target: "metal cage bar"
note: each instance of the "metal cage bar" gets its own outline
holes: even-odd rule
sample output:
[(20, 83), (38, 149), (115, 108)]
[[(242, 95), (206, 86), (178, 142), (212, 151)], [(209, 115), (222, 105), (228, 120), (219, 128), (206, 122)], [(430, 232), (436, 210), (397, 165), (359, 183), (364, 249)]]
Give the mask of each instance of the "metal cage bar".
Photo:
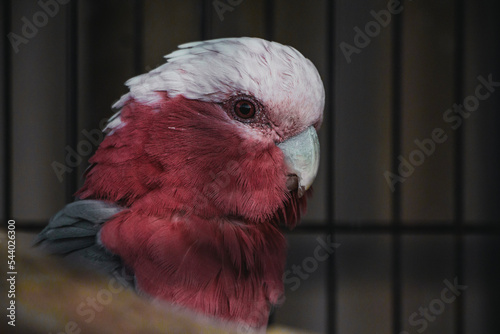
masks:
[[(463, 236), (464, 206), (464, 161), (463, 156), (464, 148), (464, 127), (459, 127), (456, 131), (454, 154), (454, 203), (455, 251), (455, 271), (457, 276), (462, 279), (464, 271), (463, 265), (464, 259), (464, 240)], [(464, 94), (464, 59), (465, 49), (464, 40), (465, 36), (464, 32), (465, 6), (463, 0), (457, 0), (455, 4), (455, 19), (454, 23), (455, 27), (455, 53), (455, 62), (454, 73), (455, 77), (454, 92), (454, 101), (462, 101)], [(463, 298), (459, 298), (456, 303), (455, 324), (455, 328), (456, 334), (464, 334), (464, 307)]]
[[(77, 147), (78, 135), (78, 13), (77, 9), (78, 5), (78, 1), (76, 0), (69, 3), (67, 8), (66, 27), (66, 80), (67, 84), (66, 97), (66, 109), (65, 116), (66, 130), (66, 145), (70, 147)], [(69, 173), (66, 178), (65, 187), (65, 198), (67, 203), (74, 201), (73, 195), (76, 191), (78, 186), (78, 173)]]
[[(12, 201), (11, 197), (12, 193), (12, 132), (11, 128), (12, 116), (12, 67), (12, 52), (8, 43), (5, 42), (3, 58), (4, 75), (3, 79), (4, 99), (3, 103), (4, 113), (3, 117), (4, 127), (3, 131), (4, 147), (4, 175), (2, 176), (4, 179), (4, 214), (5, 216), (4, 223), (7, 227), (7, 220), (11, 218), (12, 208)], [(3, 3), (3, 9), (4, 15), (3, 30), (6, 35), (11, 29), (11, 15), (12, 9), (11, 0), (5, 0)], [(4, 42), (8, 38), (4, 37)]]
[[(264, 28), (264, 33), (265, 39), (272, 41), (274, 38), (274, 34), (275, 24), (274, 20), (275, 2), (274, 0), (267, 0), (263, 6)], [(275, 323), (275, 314), (276, 313), (272, 312), (268, 320), (269, 325)]]
[(265, 27), (265, 38), (272, 41), (274, 38), (274, 29), (275, 25), (274, 23), (275, 1), (273, 0), (267, 0), (265, 3), (264, 9)]
[[(336, 62), (335, 52), (336, 48), (335, 9), (335, 1), (328, 1), (326, 26), (327, 32), (327, 88), (328, 92), (327, 96), (326, 107), (329, 117), (326, 118), (326, 128), (328, 141), (330, 150), (326, 162), (327, 168), (330, 172), (326, 174), (327, 182), (326, 198), (327, 216), (327, 223), (323, 232), (331, 235), (333, 243), (335, 240), (335, 213), (334, 198), (335, 194), (334, 190), (335, 170), (335, 146), (333, 140), (335, 137), (335, 120), (334, 116), (335, 96), (335, 72)], [(335, 258), (332, 256), (328, 258), (327, 267), (327, 322), (326, 326), (330, 334), (334, 334), (338, 331), (336, 330), (337, 322), (337, 285), (335, 265)]]
[[(394, 17), (392, 36), (392, 56), (393, 60), (392, 75), (392, 120), (391, 137), (392, 143), (391, 162), (392, 170), (397, 170), (399, 162), (397, 158), (401, 152), (401, 142), (402, 92), (402, 28), (403, 12)], [(400, 184), (396, 185), (391, 197), (392, 205), (392, 224), (393, 230), (391, 234), (392, 238), (392, 325), (394, 334), (399, 334), (402, 325), (401, 320), (402, 283), (401, 280), (402, 275), (401, 270), (401, 234), (399, 232), (401, 228), (401, 189)]]
[(144, 47), (144, 4), (143, 0), (135, 0), (134, 7), (134, 37), (133, 41), (134, 63), (134, 73), (137, 75), (142, 74), (144, 71), (143, 63), (144, 63), (143, 51)]
[(200, 0), (201, 16), (201, 20), (200, 29), (201, 27), (200, 36), (201, 40), (203, 40), (210, 39), (212, 35), (212, 2), (208, 0)]

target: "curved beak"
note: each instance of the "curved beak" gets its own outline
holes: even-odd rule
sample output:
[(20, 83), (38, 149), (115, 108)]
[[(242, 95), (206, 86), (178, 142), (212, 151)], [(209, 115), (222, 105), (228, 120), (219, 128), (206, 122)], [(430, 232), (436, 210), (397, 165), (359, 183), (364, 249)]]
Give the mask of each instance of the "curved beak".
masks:
[(293, 190), (297, 189), (299, 197), (302, 197), (306, 190), (310, 188), (317, 174), (319, 163), (320, 150), (318, 137), (316, 131), (313, 126), (311, 126), (296, 136), (290, 138), (276, 146), (281, 149), (284, 154), (286, 163), (288, 170), (288, 175), (287, 186), (289, 190)]

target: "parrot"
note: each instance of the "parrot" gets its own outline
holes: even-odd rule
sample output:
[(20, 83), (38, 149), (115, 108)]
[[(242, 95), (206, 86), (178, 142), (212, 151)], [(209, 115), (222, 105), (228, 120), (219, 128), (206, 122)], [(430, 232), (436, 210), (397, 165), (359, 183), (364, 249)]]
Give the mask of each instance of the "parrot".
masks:
[(266, 328), (271, 308), (282, 303), (284, 291), (283, 277), (287, 246), (281, 227), (294, 228), (305, 211), (319, 167), (319, 131), (323, 118), (325, 91), (320, 75), (314, 64), (293, 47), (254, 37), (216, 39), (187, 43), (165, 56), (166, 62), (153, 70), (130, 79), (125, 83), (129, 90), (112, 107), (115, 111), (104, 129), (105, 137), (90, 160), (82, 187), (76, 192), (74, 201), (55, 214), (33, 243), (48, 253), (63, 256), (71, 262), (109, 274), (118, 274), (139, 294), (151, 299), (166, 302), (210, 317), (259, 329)]

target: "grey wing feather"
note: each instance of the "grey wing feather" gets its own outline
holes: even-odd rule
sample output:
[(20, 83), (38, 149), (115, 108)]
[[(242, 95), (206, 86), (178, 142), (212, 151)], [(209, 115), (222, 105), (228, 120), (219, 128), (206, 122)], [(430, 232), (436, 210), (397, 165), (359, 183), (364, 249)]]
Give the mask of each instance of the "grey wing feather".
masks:
[(81, 200), (69, 204), (50, 219), (49, 223), (34, 240), (34, 245), (40, 248), (49, 254), (62, 255), (73, 263), (85, 265), (108, 274), (117, 274), (129, 283), (133, 283), (133, 278), (126, 274), (126, 270), (121, 260), (118, 256), (111, 253), (99, 242), (99, 232), (105, 222), (118, 213), (125, 209), (117, 205), (97, 200)]

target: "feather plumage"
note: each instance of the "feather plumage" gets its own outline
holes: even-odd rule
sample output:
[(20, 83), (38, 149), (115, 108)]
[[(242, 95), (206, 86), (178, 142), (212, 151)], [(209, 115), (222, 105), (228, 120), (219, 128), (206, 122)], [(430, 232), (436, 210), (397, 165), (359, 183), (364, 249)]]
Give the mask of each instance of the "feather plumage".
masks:
[(125, 278), (125, 269), (121, 260), (119, 257), (109, 252), (99, 241), (98, 235), (104, 222), (108, 221), (111, 217), (123, 210), (123, 208), (114, 204), (96, 200), (81, 200), (69, 204), (55, 215), (51, 219), (46, 227), (38, 234), (33, 243), (48, 254), (61, 255), (65, 255), (72, 265), (82, 265), (89, 266), (99, 271), (109, 274), (116, 274), (130, 282), (134, 280), (129, 277)]
[[(54, 217), (36, 241), (56, 253), (80, 255), (110, 268), (115, 264), (124, 266), (134, 273), (137, 288), (149, 296), (174, 303), (209, 315), (259, 328), (266, 325), (270, 305), (279, 303), (283, 290), (282, 278), (284, 267), (286, 244), (278, 225), (295, 226), (306, 206), (306, 196), (301, 197), (287, 186), (288, 171), (283, 152), (277, 145), (309, 129), (319, 129), (324, 103), (324, 90), (319, 75), (311, 62), (293, 48), (255, 38), (232, 38), (183, 44), (167, 57), (167, 63), (150, 72), (131, 79), (126, 83), (130, 90), (113, 106), (120, 110), (110, 120), (106, 129), (107, 135), (90, 161), (84, 185), (76, 195), (83, 200), (69, 205)], [(243, 120), (234, 115), (235, 99), (243, 99), (254, 106), (255, 119)]]

